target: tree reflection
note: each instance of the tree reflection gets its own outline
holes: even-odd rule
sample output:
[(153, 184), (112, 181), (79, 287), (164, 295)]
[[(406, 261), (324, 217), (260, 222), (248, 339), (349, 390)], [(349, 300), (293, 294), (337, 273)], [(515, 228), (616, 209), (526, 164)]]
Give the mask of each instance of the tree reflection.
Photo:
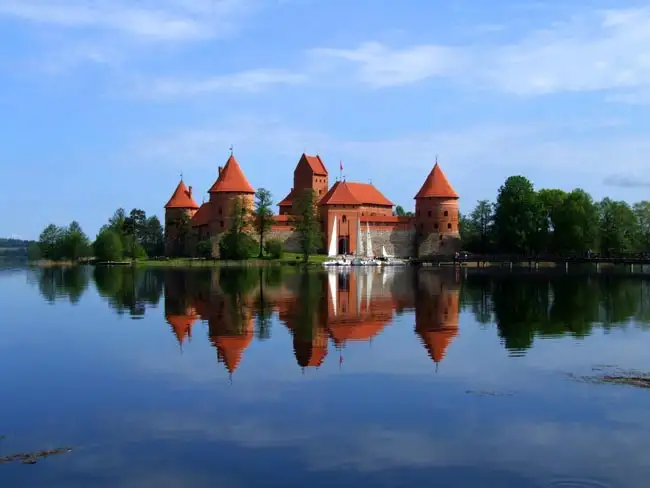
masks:
[(54, 303), (58, 299), (66, 299), (73, 304), (77, 304), (87, 289), (90, 278), (89, 268), (84, 266), (74, 266), (72, 267), (53, 267), (39, 268), (37, 276), (39, 290), (44, 299), (50, 303)]
[(504, 345), (511, 353), (522, 353), (531, 347), (535, 337), (557, 337), (568, 335), (577, 338), (588, 337), (597, 327), (606, 330), (623, 327), (634, 321), (644, 328), (650, 318), (649, 282), (637, 275), (605, 274), (581, 274), (569, 275), (553, 273), (516, 274), (508, 273), (475, 273), (464, 280), (461, 293), (461, 308), (473, 313), (476, 320), (482, 324), (492, 315)]
[(163, 277), (162, 273), (129, 266), (94, 266), (93, 277), (97, 291), (103, 297), (107, 299), (109, 306), (119, 314), (128, 313), (131, 318), (143, 318), (147, 306), (156, 306), (160, 301), (163, 291)]

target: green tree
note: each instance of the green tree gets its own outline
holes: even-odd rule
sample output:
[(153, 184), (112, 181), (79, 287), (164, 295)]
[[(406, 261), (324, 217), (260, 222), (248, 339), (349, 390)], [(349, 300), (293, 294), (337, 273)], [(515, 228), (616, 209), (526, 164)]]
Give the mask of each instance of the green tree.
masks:
[(639, 251), (644, 252), (650, 252), (650, 201), (642, 201), (634, 204), (633, 209), (637, 222), (638, 230), (637, 242)]
[(554, 252), (558, 250), (557, 247), (555, 231), (556, 215), (559, 208), (564, 204), (567, 194), (563, 190), (557, 189), (541, 189), (537, 192), (541, 207), (540, 226), (540, 249), (547, 252)]
[(601, 252), (605, 255), (630, 252), (635, 249), (636, 241), (639, 231), (637, 220), (632, 208), (625, 202), (621, 201), (614, 201), (608, 198), (604, 198), (598, 205), (600, 217), (600, 242)]
[(272, 207), (273, 203), (272, 199), (272, 195), (270, 191), (264, 188), (259, 188), (255, 194), (255, 207), (253, 213), (253, 221), (254, 227), (259, 236), (259, 257), (263, 257), (264, 244), (266, 236), (271, 229), (274, 221)]
[(123, 258), (123, 249), (121, 236), (115, 230), (108, 228), (104, 228), (98, 235), (93, 245), (95, 257), (100, 261), (118, 261)]
[(231, 225), (229, 231), (224, 234), (220, 241), (220, 254), (223, 259), (243, 260), (248, 259), (253, 255), (258, 246), (257, 243), (247, 231), (247, 227), (250, 220), (249, 210), (242, 199), (236, 199), (233, 204), (233, 208), (231, 218)]
[(493, 233), (493, 223), (494, 219), (493, 210), (493, 205), (487, 200), (482, 200), (477, 202), (476, 207), (468, 217), (465, 217), (463, 232), (465, 241), (464, 245), (468, 250), (481, 253), (485, 253), (490, 250)]
[(208, 259), (212, 257), (212, 243), (208, 238), (197, 243), (196, 250), (197, 256)]
[(313, 190), (307, 189), (298, 196), (296, 202), (296, 215), (292, 217), (292, 223), (293, 229), (297, 232), (300, 248), (305, 262), (308, 262), (309, 256), (317, 251), (322, 242), (321, 224), (317, 214), (317, 195)]
[(87, 257), (91, 254), (91, 246), (88, 238), (77, 221), (74, 221), (64, 230), (60, 245), (61, 246), (60, 255), (64, 258), (74, 261), (78, 261), (80, 258)]
[(144, 229), (143, 241), (141, 242), (148, 256), (152, 257), (155, 256), (162, 256), (164, 253), (164, 237), (163, 228), (160, 221), (157, 216), (151, 216), (146, 221)]
[(65, 229), (49, 223), (41, 233), (39, 237), (38, 244), (42, 257), (48, 260), (57, 260), (61, 259), (61, 246), (65, 233)]
[(415, 214), (411, 211), (405, 211), (403, 207), (399, 205), (395, 207), (394, 215), (400, 217), (411, 217)]
[(500, 250), (508, 252), (530, 253), (539, 249), (539, 239), (541, 223), (543, 219), (543, 214), (538, 195), (535, 191), (531, 182), (523, 176), (510, 176), (499, 190), (495, 207), (494, 220), (495, 237)]
[(147, 219), (146, 214), (143, 210), (134, 208), (130, 211), (129, 216), (124, 219), (124, 233), (127, 235), (133, 236), (136, 242), (143, 244), (145, 238)]
[(27, 256), (29, 261), (37, 261), (41, 259), (43, 257), (39, 246), (37, 242), (32, 242), (31, 244), (30, 242), (27, 252)]
[(282, 258), (284, 250), (283, 248), (283, 244), (280, 240), (272, 239), (265, 242), (265, 250), (268, 256), (269, 256), (273, 259), (278, 259)]
[(191, 228), (190, 225), (190, 220), (188, 215), (183, 213), (174, 220), (171, 224), (173, 252), (174, 256), (184, 256), (188, 254), (187, 249), (187, 243)]
[(597, 249), (599, 234), (599, 220), (598, 209), (591, 196), (582, 189), (576, 189), (566, 194), (561, 204), (554, 209), (552, 218), (554, 234), (553, 233), (554, 251), (564, 253), (581, 253)]

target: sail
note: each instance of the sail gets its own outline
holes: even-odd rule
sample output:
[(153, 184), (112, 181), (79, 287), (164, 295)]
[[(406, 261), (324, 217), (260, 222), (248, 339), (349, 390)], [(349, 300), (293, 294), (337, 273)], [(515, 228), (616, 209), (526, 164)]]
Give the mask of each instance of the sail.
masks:
[(366, 257), (370, 258), (374, 257), (372, 249), (372, 244), (369, 223), (367, 223), (366, 236), (366, 254), (365, 252)]
[(338, 254), (337, 249), (337, 241), (338, 233), (337, 220), (337, 216), (334, 216), (334, 219), (332, 231), (332, 235), (330, 241), (328, 253), (328, 257), (333, 257)]
[(356, 255), (358, 256), (362, 256), (362, 240), (361, 223), (360, 218), (359, 218), (357, 226), (357, 244)]
[(328, 274), (328, 280), (329, 290), (331, 297), (334, 316), (338, 315), (337, 314), (337, 283), (336, 283), (338, 275), (337, 271), (330, 271)]

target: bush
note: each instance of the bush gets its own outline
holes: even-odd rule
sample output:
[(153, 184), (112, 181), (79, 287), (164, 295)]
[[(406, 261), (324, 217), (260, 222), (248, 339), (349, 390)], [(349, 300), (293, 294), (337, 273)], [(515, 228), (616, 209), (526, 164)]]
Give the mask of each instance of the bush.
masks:
[(221, 259), (238, 260), (244, 260), (248, 259), (256, 254), (258, 250), (258, 244), (247, 232), (228, 232), (223, 235), (220, 241), (220, 253)]
[(208, 259), (212, 258), (212, 245), (211, 240), (207, 239), (199, 242), (196, 247), (196, 252), (198, 257), (206, 258)]
[(108, 229), (100, 232), (93, 246), (95, 257), (100, 261), (117, 261), (123, 258), (123, 245), (120, 236), (113, 230)]
[(283, 244), (280, 240), (272, 239), (265, 242), (264, 248), (266, 253), (273, 259), (278, 259), (282, 258), (284, 250), (283, 248)]

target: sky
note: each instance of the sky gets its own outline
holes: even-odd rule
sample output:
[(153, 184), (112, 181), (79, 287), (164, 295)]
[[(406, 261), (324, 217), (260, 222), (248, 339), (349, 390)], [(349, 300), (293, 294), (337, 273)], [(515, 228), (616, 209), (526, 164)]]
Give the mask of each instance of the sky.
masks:
[(160, 216), (182, 173), (200, 205), (229, 154), (230, 145), (253, 187), (269, 188), (278, 202), (291, 190), (293, 170), (302, 153), (321, 155), (334, 183), (341, 160), (347, 181), (373, 182), (390, 200), (407, 208), (437, 159), (460, 197), (461, 212), (470, 211), (479, 199), (493, 199), (507, 176), (524, 174), (538, 188), (585, 189), (597, 199), (607, 196), (631, 202), (649, 198), (650, 176), (646, 162), (650, 147), (650, 5), (631, 0), (558, 0), (486, 2), (482, 0), (49, 0), (0, 0), (0, 176), (4, 189), (0, 194), (0, 235), (35, 239), (46, 224), (66, 225), (76, 219), (92, 238), (117, 208), (139, 208)]

